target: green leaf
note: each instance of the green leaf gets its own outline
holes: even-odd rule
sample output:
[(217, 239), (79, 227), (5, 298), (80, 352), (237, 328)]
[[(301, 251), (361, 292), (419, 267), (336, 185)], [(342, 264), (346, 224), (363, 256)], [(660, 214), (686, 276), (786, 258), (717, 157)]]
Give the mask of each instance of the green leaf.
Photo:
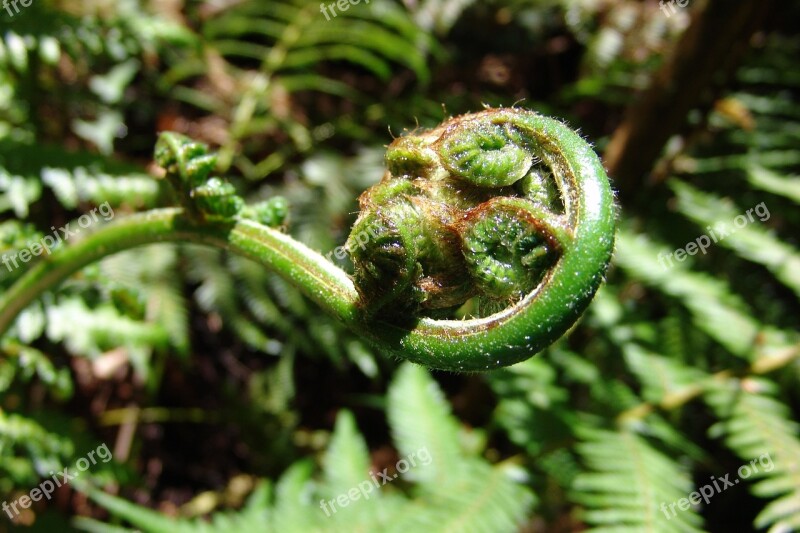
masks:
[(750, 184), (759, 189), (778, 195), (783, 196), (800, 205), (800, 177), (794, 176), (785, 176), (758, 165), (754, 165), (747, 168), (747, 177)]
[(431, 465), (409, 471), (421, 483), (442, 484), (458, 469), (462, 453), (458, 442), (458, 426), (449, 413), (449, 406), (437, 384), (423, 367), (408, 363), (399, 368), (388, 392), (389, 407), (387, 413), (393, 436), (401, 456), (408, 456), (426, 448), (432, 458)]
[(775, 384), (767, 380), (750, 378), (743, 380), (731, 379), (710, 389), (704, 398), (721, 420), (710, 429), (711, 436), (723, 436), (726, 444), (745, 462), (732, 477), (748, 478), (754, 495), (771, 500), (755, 519), (755, 527), (760, 529), (770, 527), (769, 532), (795, 531), (800, 527), (800, 425), (792, 419), (792, 411), (773, 396), (777, 388)]
[(348, 411), (341, 411), (338, 416), (333, 436), (325, 456), (324, 466), (325, 480), (324, 488), (326, 497), (335, 497), (340, 494), (345, 493), (350, 489), (357, 486), (368, 478), (369, 468), (369, 457), (366, 443), (357, 429), (354, 416)]
[(579, 432), (583, 442), (576, 447), (586, 466), (586, 471), (578, 475), (574, 482), (574, 501), (584, 505), (583, 518), (594, 527), (588, 531), (596, 532), (627, 531), (659, 533), (702, 532), (702, 519), (694, 508), (681, 512), (674, 504), (682, 498), (687, 498), (694, 489), (689, 473), (673, 459), (655, 448), (642, 438), (633, 433), (591, 429), (583, 427)]
[(751, 315), (741, 298), (733, 293), (726, 283), (709, 275), (691, 271), (686, 263), (674, 263), (670, 269), (659, 259), (668, 253), (664, 247), (652, 243), (649, 238), (621, 228), (617, 237), (616, 263), (633, 277), (653, 288), (677, 299), (692, 313), (696, 327), (704, 331), (732, 353), (746, 359), (752, 359), (757, 338), (768, 346), (787, 346), (786, 333), (763, 324)]
[(678, 181), (673, 181), (669, 184), (678, 196), (678, 210), (703, 228), (722, 224), (731, 232), (723, 240), (722, 236), (716, 244), (731, 249), (744, 258), (764, 266), (768, 269), (783, 283), (790, 288), (800, 297), (800, 252), (795, 248), (785, 243), (765, 228), (762, 224), (770, 219), (771, 215), (765, 201), (747, 210), (737, 208), (730, 202), (724, 201), (712, 195), (704, 193), (688, 184)]

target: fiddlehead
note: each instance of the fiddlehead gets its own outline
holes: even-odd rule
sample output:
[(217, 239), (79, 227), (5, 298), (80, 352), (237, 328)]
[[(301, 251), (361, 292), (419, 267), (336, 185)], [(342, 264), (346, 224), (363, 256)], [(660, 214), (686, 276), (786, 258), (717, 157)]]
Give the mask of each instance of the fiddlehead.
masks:
[(285, 222), (288, 214), (288, 204), (283, 197), (273, 197), (266, 201), (246, 207), (243, 197), (237, 196), (235, 187), (230, 183), (216, 176), (210, 176), (217, 163), (217, 155), (209, 152), (208, 147), (183, 135), (172, 132), (165, 132), (159, 138), (154, 151), (154, 159), (165, 171), (165, 176), (186, 214), (197, 222), (219, 222), (232, 221), (238, 217), (253, 220), (270, 227), (282, 226)]
[(0, 297), (0, 334), (6, 331), (18, 313), (43, 292), (87, 264), (118, 251), (154, 242), (187, 241), (221, 247), (260, 262), (295, 284), (323, 308), (384, 351), (436, 369), (480, 370), (512, 364), (531, 356), (561, 336), (577, 320), (601, 282), (613, 247), (614, 220), (613, 199), (603, 168), (590, 146), (563, 124), (525, 110), (493, 109), (449, 120), (437, 128), (396, 139), (387, 152), (387, 171), (382, 181), (360, 197), (361, 212), (346, 243), (356, 269), (352, 278), (314, 251), (279, 231), (286, 224), (287, 204), (281, 197), (247, 207), (231, 184), (210, 175), (216, 159), (203, 145), (171, 132), (162, 135), (154, 153), (183, 208), (156, 210), (116, 221), (79, 242), (53, 251), (34, 265)]
[[(394, 352), (428, 366), (457, 370), (476, 370), (511, 364), (530, 356), (562, 335), (581, 314), (601, 282), (612, 251), (614, 225), (613, 198), (602, 166), (590, 147), (563, 124), (531, 112), (513, 109), (494, 109), (453, 119), (436, 128), (397, 139), (387, 150), (387, 172), (381, 182), (362, 195), (360, 216), (347, 243), (355, 266), (354, 277), (364, 311), (377, 324), (378, 342), (390, 344)], [(473, 318), (443, 320), (457, 310)], [(371, 227), (371, 240), (363, 241), (365, 227)]]

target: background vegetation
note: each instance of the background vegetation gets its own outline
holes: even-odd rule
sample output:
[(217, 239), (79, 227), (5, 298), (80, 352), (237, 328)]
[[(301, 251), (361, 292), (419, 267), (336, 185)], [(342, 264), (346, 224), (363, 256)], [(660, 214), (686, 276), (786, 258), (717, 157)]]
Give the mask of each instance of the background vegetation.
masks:
[[(507, 369), (472, 376), (431, 372), (382, 357), (316, 309), (294, 289), (246, 260), (191, 245), (156, 245), (111, 257), (86, 269), (23, 313), (0, 346), (0, 500), (11, 502), (104, 442), (115, 456), (9, 522), (3, 515), (0, 530), (32, 531), (352, 531), (372, 529), (446, 531), (800, 531), (799, 338), (800, 294), (800, 126), (800, 37), (789, 29), (799, 16), (797, 3), (693, 1), (673, 12), (654, 1), (526, 0), (372, 0), (326, 20), (317, 2), (293, 0), (243, 1), (36, 0), (17, 14), (0, 11), (0, 246), (8, 255), (106, 201), (118, 216), (172, 202), (150, 161), (158, 130), (180, 131), (220, 149), (219, 167), (252, 202), (280, 194), (291, 202), (289, 233), (324, 254), (343, 243), (356, 214), (358, 194), (381, 177), (383, 147), (404, 130), (435, 125), (452, 114), (517, 104), (562, 118), (595, 143), (610, 170), (620, 205), (617, 251), (607, 284), (573, 332), (537, 357)], [(328, 518), (319, 507), (320, 498), (333, 498), (426, 445), (433, 462), (401, 476), (371, 501), (359, 501)], [(775, 466), (668, 520), (661, 509), (700, 487), (767, 453)], [(770, 213), (688, 260), (665, 270), (658, 254), (671, 252), (762, 202)], [(27, 267), (0, 270), (1, 288), (6, 289)]]

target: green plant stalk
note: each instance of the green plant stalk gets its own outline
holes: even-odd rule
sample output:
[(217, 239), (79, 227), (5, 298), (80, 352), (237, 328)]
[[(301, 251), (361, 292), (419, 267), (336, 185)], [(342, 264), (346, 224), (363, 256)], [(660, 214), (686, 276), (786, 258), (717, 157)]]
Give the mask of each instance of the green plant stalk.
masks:
[[(482, 180), (509, 169), (508, 156), (519, 179), (527, 172), (519, 169), (544, 153), (560, 185), (566, 214), (540, 217), (535, 202), (521, 198), (505, 201), (505, 206), (531, 205), (518, 213), (541, 234), (549, 234), (550, 247), (561, 255), (531, 292), (500, 311), (485, 317), (461, 320), (440, 320), (412, 314), (398, 321), (370, 312), (363, 292), (346, 273), (319, 254), (281, 232), (251, 220), (241, 200), (216, 178), (207, 178), (215, 160), (202, 145), (173, 134), (164, 134), (156, 147), (156, 157), (179, 195), (184, 209), (165, 209), (134, 215), (101, 228), (79, 242), (60, 248), (41, 258), (0, 299), (0, 336), (8, 330), (17, 315), (46, 291), (85, 266), (111, 254), (143, 245), (162, 242), (191, 242), (225, 249), (256, 261), (285, 278), (326, 311), (367, 340), (380, 351), (433, 368), (457, 371), (478, 371), (506, 366), (531, 357), (563, 335), (577, 321), (602, 281), (614, 244), (614, 200), (602, 164), (590, 146), (569, 128), (556, 120), (515, 108), (486, 111), (450, 120), (434, 132), (452, 133), (447, 153), (437, 156), (459, 165), (474, 178)], [(407, 153), (401, 146), (399, 160), (414, 163), (431, 158), (430, 152), (416, 154), (414, 145)], [(500, 184), (503, 188), (513, 181), (503, 176), (494, 176)], [(472, 138), (472, 122), (478, 123), (478, 133)], [(255, 207), (250, 213), (267, 213)], [(402, 260), (414, 267), (416, 260)], [(461, 157), (468, 149), (470, 160)]]
[(658, 410), (668, 411), (680, 408), (704, 394), (714, 385), (725, 383), (733, 379), (741, 381), (751, 377), (765, 375), (793, 364), (800, 358), (800, 347), (790, 347), (775, 355), (761, 357), (748, 367), (740, 371), (725, 370), (714, 373), (701, 381), (676, 391), (666, 394), (657, 402), (644, 402), (634, 407), (625, 410), (616, 417), (617, 423), (622, 426), (637, 424), (652, 413)]
[(347, 324), (355, 323), (359, 315), (356, 304), (358, 296), (351, 280), (345, 273), (319, 254), (281, 232), (249, 220), (240, 220), (233, 223), (200, 223), (186, 217), (182, 209), (162, 209), (134, 215), (104, 226), (78, 242), (53, 251), (30, 268), (0, 299), (0, 336), (6, 332), (20, 312), (45, 292), (82, 268), (109, 255), (143, 245), (165, 242), (187, 242), (218, 247), (257, 261), (283, 275), (287, 280), (303, 289), (306, 295), (328, 312), (338, 317)]

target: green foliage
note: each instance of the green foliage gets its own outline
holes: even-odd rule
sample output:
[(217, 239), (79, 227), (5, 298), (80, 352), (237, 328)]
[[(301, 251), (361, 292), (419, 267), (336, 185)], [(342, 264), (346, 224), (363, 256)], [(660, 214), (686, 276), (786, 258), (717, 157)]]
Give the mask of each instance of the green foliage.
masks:
[[(324, 65), (344, 63), (362, 69), (383, 82), (399, 67), (409, 69), (421, 84), (428, 83), (431, 73), (425, 57), (436, 44), (415, 26), (407, 13), (391, 2), (382, 0), (364, 3), (326, 18), (319, 5), (301, 0), (276, 0), (268, 3), (253, 1), (241, 2), (218, 16), (210, 16), (201, 21), (200, 33), (203, 37), (205, 48), (183, 49), (170, 60), (171, 68), (163, 77), (164, 89), (172, 92), (175, 97), (225, 121), (226, 138), (220, 150), (220, 168), (225, 170), (233, 164), (247, 178), (258, 179), (275, 172), (295, 154), (309, 152), (315, 141), (324, 139), (325, 132), (312, 130), (287, 106), (294, 97), (308, 91), (328, 94), (341, 98), (367, 98), (358, 89), (324, 73)], [(274, 143), (274, 150), (267, 157), (247, 150), (254, 139), (285, 136), (285, 142)], [(208, 84), (199, 85), (193, 82), (199, 76), (206, 76), (214, 90), (209, 94)]]
[[(724, 437), (726, 443), (744, 462), (738, 473), (740, 478), (749, 478), (751, 492), (757, 496), (771, 500), (757, 516), (755, 524), (759, 528), (770, 527), (769, 531), (790, 531), (800, 527), (800, 454), (799, 427), (791, 418), (788, 407), (773, 396), (778, 390), (775, 384), (765, 379), (750, 379), (740, 380), (730, 379), (710, 389), (704, 398), (721, 420), (709, 430), (712, 435)], [(747, 464), (747, 474), (742, 472)]]
[[(667, 518), (661, 506), (686, 498), (709, 478), (706, 474), (738, 476), (737, 468), (755, 460), (761, 471), (730, 490), (747, 490), (766, 500), (753, 526), (775, 532), (798, 528), (797, 472), (798, 439), (796, 400), (799, 346), (796, 318), (797, 251), (791, 228), (797, 229), (795, 179), (788, 175), (798, 153), (786, 142), (787, 123), (774, 121), (777, 116), (789, 120), (795, 111), (783, 94), (755, 96), (765, 89), (754, 85), (751, 93), (734, 96), (743, 109), (726, 100), (710, 118), (721, 131), (714, 144), (700, 148), (702, 155), (679, 155), (674, 165), (683, 174), (669, 181), (675, 212), (638, 217), (630, 212), (617, 236), (616, 270), (609, 284), (599, 291), (584, 326), (595, 334), (582, 346), (589, 359), (578, 358), (564, 342), (547, 351), (543, 362), (532, 360), (492, 375), (489, 383), (501, 399), (494, 416), (511, 438), (529, 454), (532, 472), (548, 476), (563, 492), (550, 497), (548, 509), (566, 501), (578, 505), (581, 517), (597, 531), (703, 531), (705, 510), (725, 504), (714, 500)], [(668, 254), (709, 233), (721, 222), (730, 226), (731, 232), (693, 257), (666, 260)], [(722, 461), (708, 455), (713, 447), (701, 445), (706, 425), (692, 422), (710, 416), (716, 421), (709, 434), (722, 440), (743, 462)], [(796, 51), (797, 43), (777, 42), (771, 45)], [(720, 155), (745, 148), (746, 156)], [(766, 457), (771, 457), (775, 467), (765, 472)], [(704, 410), (700, 398), (710, 406), (711, 414)], [(551, 486), (540, 482), (537, 493)], [(763, 71), (758, 80), (773, 79)], [(784, 285), (796, 294), (773, 287)], [(771, 62), (782, 53), (768, 54)]]
[[(798, 434), (800, 161), (797, 93), (800, 40), (766, 32), (756, 35), (754, 49), (714, 107), (693, 110), (650, 179), (637, 184), (638, 201), (621, 205), (614, 264), (588, 312), (566, 338), (533, 359), (483, 376), (437, 375), (381, 357), (284, 280), (245, 258), (188, 244), (160, 244), (118, 254), (83, 270), (24, 311), (0, 344), (0, 501), (13, 501), (100, 438), (131, 447), (124, 461), (134, 473), (107, 472), (108, 492), (92, 488), (89, 506), (78, 496), (33, 506), (34, 528), (60, 530), (68, 515), (85, 531), (435, 531), (566, 530), (684, 532), (732, 528), (720, 518), (774, 533), (800, 529), (800, 438)], [(484, 104), (524, 107), (570, 120), (600, 151), (637, 92), (647, 87), (699, 2), (667, 18), (654, 2), (371, 0), (327, 20), (318, 4), (295, 0), (224, 2), (35, 2), (12, 19), (0, 8), (0, 255), (14, 254), (106, 201), (118, 217), (172, 203), (150, 160), (157, 130), (176, 130), (221, 151), (221, 160), (202, 169), (230, 179), (230, 186), (201, 189), (208, 206), (233, 192), (250, 206), (237, 213), (288, 233), (346, 269), (354, 268), (341, 249), (358, 212), (357, 196), (382, 178), (385, 147), (414, 124), (427, 128)], [(327, 518), (319, 506), (425, 446), (433, 459)], [(668, 520), (660, 506), (677, 500), (766, 454), (774, 464), (719, 495)], [(762, 203), (770, 212), (681, 262), (673, 252)], [(518, 185), (522, 195), (559, 211), (544, 174), (532, 173)], [(493, 167), (468, 145), (454, 145), (454, 168), (468, 174)], [(209, 498), (243, 471), (260, 481), (235, 500)], [(389, 150), (388, 165), (403, 174), (424, 163), (402, 150)], [(5, 291), (34, 261), (11, 270), (0, 264), (0, 288)], [(114, 426), (127, 411), (159, 414), (134, 424)], [(109, 360), (122, 361), (114, 378), (95, 372)], [(481, 141), (503, 148), (504, 138), (491, 130)], [(491, 303), (462, 310), (465, 315), (496, 310)], [(388, 428), (374, 419), (374, 407), (386, 408)], [(209, 425), (218, 408), (230, 426)], [(201, 414), (190, 423), (179, 417), (185, 408)], [(512, 170), (529, 162), (510, 153)]]
[(654, 448), (636, 433), (592, 430), (584, 430), (580, 436), (582, 441), (577, 449), (588, 470), (574, 479), (575, 501), (585, 506), (584, 519), (595, 527), (589, 531), (598, 532), (622, 531), (663, 532), (680, 531), (699, 532), (702, 519), (695, 511), (679, 512), (676, 516), (668, 518), (659, 507), (661, 503), (671, 503), (684, 497), (692, 491), (693, 485), (685, 469), (668, 455)]
[(760, 226), (756, 225), (760, 222), (766, 222), (771, 216), (767, 205), (763, 203), (751, 208), (738, 208), (711, 195), (705, 194), (685, 183), (673, 182), (673, 189), (677, 195), (679, 211), (702, 227), (715, 227), (720, 223), (726, 224), (733, 233), (718, 243), (722, 246), (733, 249), (738, 255), (750, 261), (761, 264), (771, 271), (777, 279), (795, 292), (800, 298), (800, 252)]
[[(56, 470), (63, 462), (64, 458), (73, 453), (73, 444), (70, 439), (55, 432), (49, 431), (33, 418), (17, 414), (0, 413), (0, 453), (2, 457), (2, 485), (0, 489), (5, 493), (10, 492), (14, 485), (33, 484), (39, 476), (46, 476), (50, 470)], [(35, 462), (29, 459), (34, 456)]]
[[(236, 513), (214, 513), (209, 520), (174, 520), (96, 489), (89, 490), (89, 496), (115, 516), (146, 532), (245, 531), (359, 531), (374, 527), (399, 532), (418, 529), (459, 532), (512, 532), (517, 530), (533, 500), (531, 493), (512, 479), (514, 467), (489, 464), (486, 460), (465, 451), (459, 440), (458, 422), (449, 412), (442, 393), (426, 370), (408, 363), (401, 367), (388, 392), (387, 413), (400, 460), (382, 472), (392, 483), (377, 474), (380, 470), (372, 467), (365, 440), (358, 432), (353, 415), (346, 411), (340, 412), (322, 466), (322, 474), (314, 479), (311, 462), (303, 461), (288, 468), (274, 486), (266, 481), (252, 494), (244, 508)], [(94, 522), (79, 521), (75, 524), (87, 531), (97, 530)], [(345, 506), (335, 502), (344, 495), (351, 500)]]

